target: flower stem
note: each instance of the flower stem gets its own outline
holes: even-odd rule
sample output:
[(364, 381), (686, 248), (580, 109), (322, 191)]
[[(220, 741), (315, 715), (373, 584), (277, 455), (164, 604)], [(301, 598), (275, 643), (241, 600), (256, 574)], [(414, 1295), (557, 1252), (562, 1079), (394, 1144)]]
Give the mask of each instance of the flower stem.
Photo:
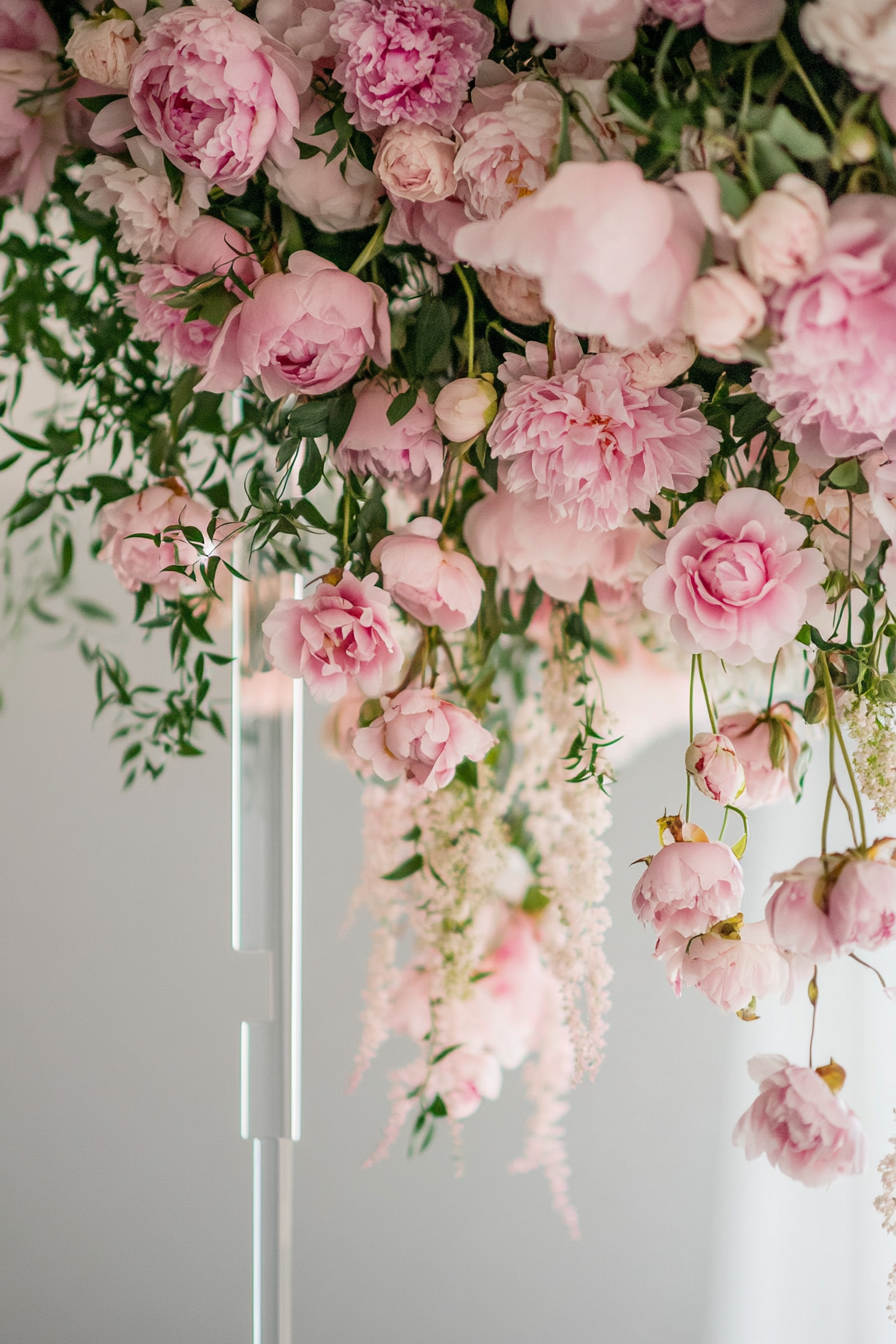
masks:
[(664, 70), (670, 49), (678, 33), (678, 28), (675, 22), (670, 22), (662, 40), (656, 59), (654, 71), (654, 89), (660, 104), (663, 108), (669, 107), (670, 101), (664, 78)]
[[(694, 693), (697, 656), (692, 656), (689, 695), (689, 741), (693, 742), (694, 732)], [(686, 771), (687, 782), (686, 797), (685, 820), (689, 822), (690, 816), (691, 786), (691, 774)]]
[(823, 667), (825, 684), (829, 740), (829, 779), (822, 825), (821, 842), (822, 855), (827, 854), (827, 845), (828, 827), (834, 790), (838, 787), (836, 777), (835, 738), (835, 727), (836, 713), (830, 676), (825, 654), (823, 652), (818, 655)]
[(392, 209), (392, 204), (387, 198), (382, 207), (377, 227), (375, 232), (350, 268), (348, 273), (357, 276), (372, 259), (383, 249), (383, 238)]
[(887, 988), (886, 980), (879, 970), (869, 963), (860, 958), (854, 953), (850, 953), (849, 956), (860, 965), (868, 969), (877, 976), (883, 988), (886, 990)]
[[(835, 734), (845, 763), (857, 809), (862, 848), (867, 846), (867, 838), (864, 811), (860, 791), (856, 780), (851, 761), (836, 714), (833, 693), (833, 688), (826, 654), (820, 652), (819, 657), (821, 661), (825, 682), (830, 731)], [(833, 759), (833, 741), (830, 752)]]
[(711, 731), (715, 734), (717, 731), (717, 723), (714, 710), (705, 679), (701, 653), (696, 656), (696, 661), (705, 702), (709, 719)]
[(475, 347), (475, 301), (472, 288), (460, 263), (454, 265), (454, 270), (460, 280), (465, 292), (467, 301), (467, 314), (465, 326), (465, 338), (467, 349), (468, 377), (474, 377), (476, 372)]
[(816, 110), (831, 134), (836, 137), (838, 129), (818, 93), (796, 55), (790, 43), (783, 32), (779, 32), (776, 39), (779, 52), (785, 62), (797, 75), (803, 84)]
[(817, 964), (813, 969), (813, 975), (808, 987), (808, 995), (812, 1008), (812, 1019), (809, 1046), (809, 1062), (808, 1067), (812, 1069), (813, 1052), (814, 1040), (816, 1025), (818, 994), (817, 977)]
[(778, 660), (780, 656), (780, 649), (775, 657), (772, 668), (770, 679), (769, 693), (766, 713), (770, 713), (773, 704), (774, 690)]

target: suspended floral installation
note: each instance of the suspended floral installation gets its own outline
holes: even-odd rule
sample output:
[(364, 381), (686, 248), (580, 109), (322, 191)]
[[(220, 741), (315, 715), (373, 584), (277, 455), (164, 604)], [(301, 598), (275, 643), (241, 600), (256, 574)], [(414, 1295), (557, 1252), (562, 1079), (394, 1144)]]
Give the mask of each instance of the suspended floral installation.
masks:
[[(503, 1071), (524, 1066), (534, 1112), (520, 1169), (545, 1168), (558, 1210), (575, 1232), (562, 1127), (569, 1089), (601, 1063), (610, 972), (603, 950), (613, 752), (690, 713), (680, 809), (665, 815), (632, 897), (675, 993), (694, 988), (748, 1023), (769, 995), (812, 1003), (807, 1062), (758, 1055), (749, 1066), (759, 1091), (734, 1140), (808, 1186), (861, 1170), (866, 1148), (841, 1063), (812, 1061), (821, 970), (833, 958), (871, 955), (896, 937), (896, 843), (869, 824), (862, 793), (880, 822), (896, 808), (896, 560), (896, 136), (896, 3), (864, 0), (318, 0), (132, 0), (120, 6), (0, 0), (2, 140), (4, 425), (16, 448), (0, 464), (25, 482), (7, 518), (18, 595), (6, 607), (51, 619), (72, 588), (75, 512), (90, 515), (95, 554), (136, 598), (135, 622), (170, 638), (172, 687), (138, 685), (115, 652), (83, 636), (101, 707), (115, 714), (129, 784), (224, 726), (211, 697), (216, 615), (241, 562), (308, 574), (304, 598), (280, 600), (264, 625), (268, 663), (328, 705), (331, 746), (365, 781), (365, 864), (356, 900), (375, 920), (357, 1079), (390, 1032), (411, 1038), (417, 1054), (393, 1076), (393, 1110), (378, 1156), (404, 1128), (425, 1149), (443, 1118), (454, 1129), (500, 1091)], [(826, 738), (829, 783), (818, 849), (772, 879), (768, 902), (745, 894), (741, 864), (750, 810), (799, 796), (810, 733)], [(34, 359), (71, 392), (36, 438), (14, 428), (13, 408)], [(718, 840), (690, 818), (696, 790), (721, 809)], [(843, 810), (853, 844), (833, 853), (827, 839), (834, 807)], [(893, 1226), (893, 1158), (880, 1210)]]

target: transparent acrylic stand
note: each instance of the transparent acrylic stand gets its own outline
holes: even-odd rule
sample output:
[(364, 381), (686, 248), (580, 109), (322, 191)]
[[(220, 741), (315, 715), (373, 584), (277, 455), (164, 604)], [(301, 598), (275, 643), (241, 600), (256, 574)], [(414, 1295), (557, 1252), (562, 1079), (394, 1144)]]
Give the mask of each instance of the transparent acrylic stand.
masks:
[(261, 624), (277, 599), (302, 595), (301, 577), (257, 572), (237, 553), (234, 566), (250, 580), (233, 579), (232, 752), (232, 945), (237, 952), (264, 957), (269, 963), (270, 1005), (267, 1019), (241, 1024), (240, 1128), (253, 1149), (252, 1268), (252, 1344), (292, 1344), (292, 1146), (301, 1133), (302, 746), (302, 685), (270, 669), (263, 656)]

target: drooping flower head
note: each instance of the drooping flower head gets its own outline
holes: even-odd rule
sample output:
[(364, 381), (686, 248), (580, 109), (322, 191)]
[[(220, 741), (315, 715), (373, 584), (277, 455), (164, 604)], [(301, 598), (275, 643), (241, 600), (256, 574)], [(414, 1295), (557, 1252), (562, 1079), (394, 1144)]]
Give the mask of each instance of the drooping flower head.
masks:
[(725, 1012), (740, 1012), (748, 1008), (751, 1001), (786, 992), (790, 977), (789, 964), (772, 939), (766, 923), (742, 924), (739, 916), (733, 920), (720, 922), (718, 926), (704, 934), (688, 937), (673, 930), (659, 939), (655, 956), (665, 961), (669, 982), (679, 997), (683, 987), (697, 988), (714, 1004)]
[(729, 738), (721, 733), (699, 733), (694, 737), (685, 754), (686, 769), (700, 791), (723, 806), (732, 803), (739, 799), (745, 788), (744, 769)]
[(724, 716), (718, 723), (719, 732), (730, 738), (745, 773), (745, 787), (738, 804), (741, 808), (754, 808), (773, 803), (784, 797), (797, 797), (800, 792), (799, 764), (802, 756), (801, 744), (792, 726), (792, 712), (787, 704), (778, 704), (765, 714), (759, 715), (746, 711)]
[(460, 552), (442, 548), (439, 543), (443, 525), (436, 519), (421, 516), (378, 542), (371, 553), (372, 562), (381, 568), (384, 588), (403, 609), (423, 624), (451, 632), (467, 628), (473, 624), (479, 611), (484, 583), (472, 560)]
[(480, 762), (494, 744), (494, 738), (468, 710), (442, 699), (430, 687), (411, 687), (383, 701), (383, 714), (355, 734), (352, 745), (355, 753), (364, 760), (370, 760), (376, 773), (381, 779), (390, 780), (404, 776), (431, 792), (447, 786), (453, 779), (458, 765), (465, 759)]
[(896, 840), (878, 840), (865, 855), (850, 855), (837, 876), (828, 895), (828, 911), (832, 937), (838, 948), (847, 951), (854, 948), (873, 952), (891, 943), (896, 935), (896, 864), (893, 857)]
[[(170, 478), (106, 505), (99, 515), (103, 546), (98, 558), (112, 565), (118, 580), (127, 591), (135, 592), (144, 584), (149, 584), (160, 597), (173, 601), (182, 590), (192, 586), (191, 576), (165, 571), (172, 565), (192, 567), (203, 553), (180, 535), (179, 529), (186, 527), (198, 528), (205, 536), (213, 515), (208, 506), (190, 496), (179, 479)], [(222, 547), (209, 540), (206, 550), (222, 554)], [(157, 546), (151, 536), (168, 536)]]
[(727, 844), (709, 840), (699, 827), (667, 818), (679, 839), (664, 845), (652, 858), (635, 887), (632, 900), (634, 912), (643, 923), (652, 923), (658, 934), (673, 930), (687, 936), (704, 933), (714, 924), (735, 914), (739, 910), (744, 890), (743, 873), (739, 862)]

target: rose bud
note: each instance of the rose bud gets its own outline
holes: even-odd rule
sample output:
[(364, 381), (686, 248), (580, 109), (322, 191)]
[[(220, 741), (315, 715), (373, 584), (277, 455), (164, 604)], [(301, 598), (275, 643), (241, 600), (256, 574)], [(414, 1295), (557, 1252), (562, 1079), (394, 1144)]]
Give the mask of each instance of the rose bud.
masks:
[(686, 750), (685, 761), (687, 772), (704, 795), (723, 805), (734, 803), (745, 788), (745, 772), (728, 737), (719, 733), (699, 733)]
[(828, 897), (830, 931), (839, 950), (848, 951), (853, 948), (874, 951), (891, 942), (896, 930), (896, 864), (891, 857), (895, 841), (887, 840), (872, 846), (867, 858), (849, 858), (831, 887)]
[(423, 624), (452, 632), (471, 626), (478, 615), (484, 583), (472, 559), (459, 552), (442, 549), (439, 543), (442, 526), (436, 519), (422, 516), (377, 543), (371, 554), (372, 562), (381, 567), (384, 587), (398, 605)]
[(752, 281), (765, 292), (779, 284), (791, 284), (804, 277), (819, 254), (828, 226), (828, 205), (824, 190), (801, 174), (784, 174), (773, 189), (763, 192), (736, 224), (729, 224), (729, 231), (737, 240), (741, 263)]
[(682, 327), (694, 340), (702, 353), (724, 362), (738, 362), (743, 358), (741, 344), (757, 334), (765, 323), (766, 309), (764, 299), (754, 284), (732, 266), (714, 266), (693, 282), (686, 293), (682, 313)]
[(464, 443), (476, 438), (490, 425), (496, 414), (498, 398), (493, 384), (485, 379), (466, 377), (447, 384), (439, 393), (435, 403), (436, 422), (445, 438), (451, 443)]
[(84, 78), (113, 89), (125, 91), (128, 87), (131, 61), (139, 46), (134, 23), (124, 10), (116, 10), (108, 17), (87, 20), (77, 17), (73, 18), (73, 32), (66, 46), (66, 54)]

